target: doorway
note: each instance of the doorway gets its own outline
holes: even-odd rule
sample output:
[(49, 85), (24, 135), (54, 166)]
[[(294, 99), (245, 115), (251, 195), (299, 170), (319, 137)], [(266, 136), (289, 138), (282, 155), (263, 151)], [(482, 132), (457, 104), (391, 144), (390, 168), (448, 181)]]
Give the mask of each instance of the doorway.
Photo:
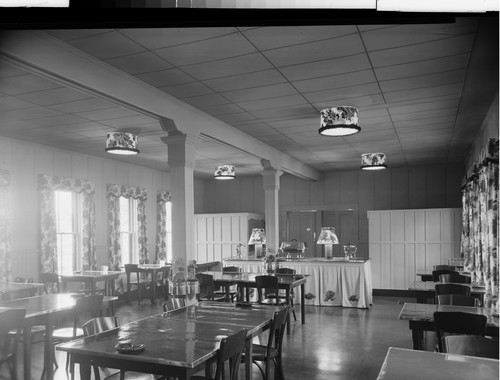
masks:
[(313, 257), (317, 256), (317, 248), (316, 244), (317, 232), (317, 223), (318, 211), (289, 211), (287, 214), (287, 240), (290, 241), (295, 238), (299, 242), (304, 242), (307, 248), (305, 253), (305, 257)]

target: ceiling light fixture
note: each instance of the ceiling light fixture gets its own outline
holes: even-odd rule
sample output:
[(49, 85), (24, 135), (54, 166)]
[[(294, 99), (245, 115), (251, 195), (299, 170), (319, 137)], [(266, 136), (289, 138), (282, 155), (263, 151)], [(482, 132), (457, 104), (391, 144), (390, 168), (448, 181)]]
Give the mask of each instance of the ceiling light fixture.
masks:
[(137, 154), (140, 152), (137, 147), (138, 145), (138, 136), (134, 134), (125, 132), (111, 132), (107, 133), (106, 144), (106, 149), (105, 149), (108, 153), (126, 155), (132, 155)]
[(215, 180), (216, 179), (223, 180), (234, 179), (235, 177), (235, 169), (233, 165), (221, 165), (216, 168), (214, 175)]
[(382, 170), (387, 168), (386, 164), (385, 163), (386, 159), (386, 155), (383, 153), (367, 153), (361, 155), (361, 169), (364, 170)]
[(342, 106), (340, 107), (336, 107), (324, 109), (321, 112), (321, 126), (318, 132), (322, 135), (327, 136), (348, 136), (360, 132), (361, 129), (358, 124), (358, 110), (356, 107), (348, 106)]

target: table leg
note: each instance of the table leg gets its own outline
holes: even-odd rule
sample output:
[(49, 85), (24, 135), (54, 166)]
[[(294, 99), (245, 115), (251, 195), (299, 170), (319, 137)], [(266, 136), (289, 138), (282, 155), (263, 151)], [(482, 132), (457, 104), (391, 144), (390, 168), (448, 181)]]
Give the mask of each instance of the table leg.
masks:
[(46, 370), (47, 380), (53, 380), (54, 364), (54, 356), (53, 337), (52, 339), (53, 331), (53, 324), (51, 316), (50, 317), (50, 313), (47, 318), (46, 330), (45, 335), (44, 345), (45, 345), (44, 349), (45, 355), (44, 353), (45, 363), (44, 363)]
[[(290, 287), (288, 287), (285, 289), (286, 295), (286, 303), (289, 307), (290, 305)], [(290, 333), (290, 313), (288, 313), (287, 316), (287, 335), (291, 334)], [(279, 298), (280, 297), (276, 297), (277, 301)]]
[(301, 284), (301, 323), (304, 324), (305, 324), (305, 284)]
[(152, 289), (151, 294), (151, 303), (154, 304), (156, 296), (156, 272), (154, 269), (151, 274), (151, 285)]
[(80, 360), (79, 359), (80, 375), (81, 380), (91, 380), (91, 361), (89, 360), (82, 360), (84, 359)]
[(245, 357), (245, 379), (248, 380), (252, 380), (252, 365), (253, 345), (253, 341), (252, 337), (248, 337), (246, 340)]
[(24, 380), (31, 380), (31, 325), (25, 324), (23, 331), (23, 354), (24, 364)]
[(231, 301), (230, 292), (230, 286), (229, 284), (225, 284), (224, 286), (225, 292), (225, 302), (229, 302)]
[(422, 350), (423, 348), (423, 329), (414, 323), (411, 323), (414, 321), (410, 321), (410, 328), (412, 332), (413, 349), (416, 350)]

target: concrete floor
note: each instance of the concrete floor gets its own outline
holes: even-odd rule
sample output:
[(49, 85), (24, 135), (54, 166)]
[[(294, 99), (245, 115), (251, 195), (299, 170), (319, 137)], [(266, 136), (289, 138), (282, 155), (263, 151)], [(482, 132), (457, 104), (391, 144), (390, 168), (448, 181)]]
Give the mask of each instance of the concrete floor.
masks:
[[(297, 321), (291, 320), (291, 335), (285, 336), (283, 356), (285, 379), (290, 380), (308, 379), (323, 380), (337, 379), (341, 380), (364, 379), (376, 379), (388, 348), (393, 347), (412, 348), (411, 333), (408, 327), (408, 322), (397, 320), (404, 300), (392, 297), (374, 297), (374, 305), (369, 309), (359, 309), (335, 307), (306, 306), (306, 325), (301, 325), (299, 311)], [(116, 314), (120, 319), (120, 323), (123, 324), (161, 311), (161, 300), (154, 305), (144, 299), (139, 307), (134, 299), (128, 303), (117, 305)], [(43, 344), (34, 344), (33, 349), (33, 379), (39, 379), (42, 370)], [(69, 378), (64, 369), (65, 353), (57, 352), (60, 368), (55, 373), (55, 380), (65, 380)], [(0, 379), (10, 379), (5, 368), (0, 369)], [(254, 379), (261, 380), (261, 374), (254, 365)], [(22, 380), (22, 362), (20, 362), (19, 373)]]

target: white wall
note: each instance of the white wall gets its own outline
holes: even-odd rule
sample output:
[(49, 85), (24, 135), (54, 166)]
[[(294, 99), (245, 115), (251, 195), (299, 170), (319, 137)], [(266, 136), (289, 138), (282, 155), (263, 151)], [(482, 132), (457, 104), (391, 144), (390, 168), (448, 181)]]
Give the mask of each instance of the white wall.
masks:
[(155, 256), (156, 210), (156, 195), (158, 190), (169, 191), (170, 177), (168, 173), (122, 162), (118, 159), (106, 159), (6, 138), (0, 138), (0, 169), (9, 170), (11, 177), (10, 193), (11, 235), (12, 278), (19, 276), (34, 278), (36, 282), (39, 277), (40, 260), (39, 245), (39, 214), (38, 175), (43, 174), (81, 179), (92, 181), (96, 190), (96, 245), (97, 265), (106, 264), (108, 260), (107, 241), (107, 210), (106, 187), (108, 183), (147, 188), (148, 198), (146, 203), (148, 251), (151, 260)]

